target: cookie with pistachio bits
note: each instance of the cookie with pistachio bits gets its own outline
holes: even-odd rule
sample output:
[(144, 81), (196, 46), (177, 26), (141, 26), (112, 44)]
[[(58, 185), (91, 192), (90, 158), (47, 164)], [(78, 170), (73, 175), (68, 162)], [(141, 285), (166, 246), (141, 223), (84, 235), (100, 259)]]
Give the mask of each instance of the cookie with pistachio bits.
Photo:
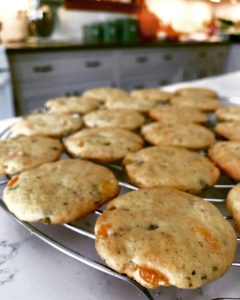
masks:
[(205, 149), (215, 143), (215, 138), (213, 133), (208, 129), (200, 125), (191, 123), (170, 121), (162, 121), (148, 124), (142, 127), (141, 131), (143, 136), (145, 140), (151, 144), (156, 145), (169, 145), (187, 148), (192, 150), (196, 150)]
[(185, 107), (189, 107), (197, 109), (203, 112), (213, 112), (219, 108), (223, 106), (223, 104), (219, 101), (213, 98), (210, 98), (196, 95), (187, 95), (189, 96), (182, 95), (178, 95), (180, 96), (176, 96), (172, 97), (170, 101), (172, 105), (179, 107), (180, 106)]
[(64, 148), (60, 141), (52, 138), (41, 136), (19, 136), (5, 140), (0, 141), (0, 175), (11, 175), (19, 173), (39, 166), (43, 164), (48, 162), (52, 162), (58, 160), (63, 152)]
[(73, 132), (77, 131), (82, 128), (83, 123), (81, 118), (77, 118), (70, 116), (62, 114), (36, 114), (32, 115), (29, 115), (21, 119), (14, 124), (11, 128), (14, 136), (23, 135), (40, 135), (54, 137), (61, 137), (66, 136), (73, 133)]
[(211, 160), (223, 171), (232, 178), (236, 180), (240, 180), (240, 141), (222, 141), (224, 142), (219, 142), (210, 147), (208, 151), (208, 154)]
[(64, 144), (68, 152), (74, 157), (92, 160), (97, 161), (103, 163), (107, 163), (115, 161), (123, 158), (126, 154), (137, 151), (143, 147), (143, 140), (136, 134), (124, 129), (118, 128), (110, 128), (99, 128), (85, 129), (79, 132), (72, 135), (64, 140)]
[(96, 243), (96, 249), (99, 255), (109, 267), (120, 273), (125, 274), (147, 288), (156, 288), (160, 286), (174, 286), (187, 289), (197, 288), (221, 277), (228, 269), (234, 260), (236, 253), (236, 235), (230, 223), (224, 219), (219, 210), (213, 205), (196, 196), (169, 188), (142, 189), (122, 195), (111, 201), (101, 216), (97, 219), (95, 227)]
[(239, 183), (235, 185), (228, 193), (226, 201), (227, 208), (231, 215), (232, 215), (235, 222), (237, 226), (238, 231), (240, 231), (240, 183)]
[(75, 221), (89, 214), (98, 208), (103, 204), (118, 195), (119, 191), (119, 185), (113, 173), (108, 169), (102, 166), (87, 161), (67, 159), (52, 163), (48, 163), (34, 169), (22, 173), (18, 176), (13, 177), (9, 182), (3, 193), (3, 199), (9, 210), (17, 217), (21, 220), (31, 222), (41, 222), (55, 224), (61, 224)]
[(240, 121), (230, 121), (228, 122), (221, 122), (216, 125), (214, 130), (215, 130), (216, 133), (225, 138), (229, 140), (238, 141), (240, 141)]
[(48, 108), (49, 112), (59, 114), (72, 114), (76, 113), (81, 114), (85, 114), (96, 109), (100, 106), (100, 101), (95, 98), (85, 97), (76, 96), (73, 96), (69, 97), (61, 97), (53, 99), (48, 100), (45, 105)]
[(128, 97), (129, 95), (129, 93), (123, 89), (111, 87), (98, 87), (96, 88), (92, 88), (85, 91), (81, 96), (94, 98), (99, 100), (102, 102), (104, 102), (108, 100), (112, 100), (117, 99), (123, 97)]
[(196, 87), (187, 87), (183, 88), (180, 88), (175, 91), (175, 95), (187, 96), (200, 97), (204, 97), (216, 99), (218, 98), (218, 96), (217, 92), (213, 90), (208, 88)]
[(91, 128), (110, 127), (116, 127), (130, 130), (134, 130), (140, 127), (145, 121), (145, 120), (144, 116), (137, 112), (132, 110), (124, 109), (110, 109), (108, 110), (101, 110), (92, 112), (88, 114), (83, 117), (83, 120), (86, 126)]
[(183, 148), (170, 146), (155, 146), (143, 149), (125, 156), (123, 163), (130, 182), (136, 186), (142, 188), (162, 187), (163, 186), (174, 188), (192, 193), (197, 193), (201, 191), (206, 187), (214, 185), (219, 177), (220, 173), (218, 169), (209, 159), (202, 155)]
[(186, 107), (167, 105), (163, 105), (165, 106), (158, 106), (152, 109), (149, 113), (149, 115), (153, 120), (158, 121), (170, 121), (183, 122), (200, 123), (204, 123), (208, 121), (208, 115), (204, 113), (197, 109), (190, 107)]
[(224, 106), (216, 110), (216, 112), (215, 112), (218, 119), (218, 120), (223, 121), (236, 121), (240, 122), (240, 105), (230, 105), (228, 106)]
[(131, 91), (130, 94), (132, 96), (138, 98), (143, 98), (147, 100), (150, 100), (155, 101), (156, 105), (159, 104), (168, 102), (172, 95), (172, 93), (164, 91), (158, 88), (144, 88), (142, 89), (136, 89)]

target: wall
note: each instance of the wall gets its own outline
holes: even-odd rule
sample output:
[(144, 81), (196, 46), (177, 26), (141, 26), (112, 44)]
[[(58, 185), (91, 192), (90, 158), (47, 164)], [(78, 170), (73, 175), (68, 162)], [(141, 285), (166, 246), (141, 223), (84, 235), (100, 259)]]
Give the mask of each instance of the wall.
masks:
[(240, 19), (240, 3), (237, 4), (229, 5), (224, 4), (216, 5), (215, 12), (216, 10), (216, 16), (223, 18), (228, 19), (235, 21), (239, 21)]

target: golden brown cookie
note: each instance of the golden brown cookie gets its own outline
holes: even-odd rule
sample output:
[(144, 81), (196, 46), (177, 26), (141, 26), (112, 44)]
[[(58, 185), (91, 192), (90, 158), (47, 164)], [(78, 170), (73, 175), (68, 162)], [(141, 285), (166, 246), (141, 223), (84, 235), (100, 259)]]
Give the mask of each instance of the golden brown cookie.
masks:
[(208, 88), (192, 87), (188, 87), (186, 88), (182, 88), (178, 89), (175, 91), (175, 95), (187, 96), (193, 96), (193, 97), (197, 96), (202, 97), (206, 97), (216, 99), (218, 98), (218, 96), (217, 92), (213, 90)]
[(108, 204), (107, 208), (97, 220), (95, 228), (96, 240), (96, 250), (108, 266), (120, 273), (126, 274), (147, 288), (155, 288), (162, 285), (175, 286), (182, 288), (197, 288), (222, 276), (232, 264), (236, 253), (236, 235), (233, 229), (216, 207), (200, 198), (180, 191), (168, 188), (156, 188), (152, 189), (143, 189), (125, 194), (115, 199)]
[(68, 135), (78, 130), (82, 127), (82, 120), (79, 118), (75, 118), (70, 116), (57, 114), (36, 114), (34, 115), (30, 115), (23, 118), (16, 122), (12, 127), (13, 134), (14, 136), (23, 135), (41, 135), (53, 137), (60, 137)]
[(183, 122), (202, 123), (207, 122), (208, 118), (207, 114), (205, 114), (199, 110), (194, 108), (189, 107), (185, 107), (168, 105), (163, 105), (165, 106), (158, 106), (152, 109), (149, 113), (150, 117), (154, 120), (159, 121), (172, 121)]
[(136, 134), (131, 132), (124, 129), (116, 128), (96, 128), (92, 129), (86, 129), (79, 132), (71, 136), (64, 141), (65, 146), (67, 150), (72, 156), (96, 161), (104, 163), (108, 163), (123, 158), (126, 154), (130, 152), (134, 152), (142, 148), (143, 142), (141, 138)]
[(142, 89), (136, 89), (131, 91), (130, 94), (132, 96), (138, 98), (143, 98), (147, 100), (150, 100), (155, 101), (156, 105), (160, 103), (163, 103), (168, 102), (172, 95), (172, 93), (161, 90), (157, 88), (146, 88)]
[(228, 211), (230, 212), (233, 217), (234, 221), (236, 222), (237, 228), (239, 231), (240, 229), (240, 184), (238, 183), (230, 190), (227, 196), (227, 203), (226, 201)]
[(212, 162), (202, 155), (185, 149), (171, 146), (158, 146), (154, 147), (149, 147), (141, 150), (135, 153), (131, 153), (126, 156), (123, 162), (130, 181), (132, 183), (138, 187), (143, 188), (149, 188), (163, 186), (175, 188), (193, 193), (197, 193), (208, 186), (214, 185), (219, 176), (219, 171)]
[(222, 121), (240, 121), (240, 105), (232, 105), (230, 106), (224, 106), (216, 110), (216, 112), (215, 112), (218, 119)]
[(208, 129), (200, 125), (190, 123), (170, 122), (164, 121), (166, 122), (157, 122), (148, 124), (142, 127), (141, 131), (143, 135), (145, 140), (154, 145), (169, 145), (187, 148), (190, 149), (195, 150), (208, 148), (210, 145), (214, 144), (215, 140), (214, 134)]
[(85, 115), (83, 119), (86, 126), (91, 128), (108, 127), (115, 127), (122, 128), (130, 130), (134, 130), (138, 128), (144, 123), (145, 119), (141, 114), (135, 111), (124, 109), (112, 109), (110, 110), (105, 110), (95, 111), (86, 115)]
[(37, 168), (22, 173), (18, 176), (12, 178), (5, 189), (3, 198), (9, 210), (22, 220), (32, 222), (40, 222), (56, 224), (71, 222), (87, 215), (92, 212), (106, 202), (110, 200), (119, 193), (119, 188), (117, 180), (111, 171), (106, 168), (87, 161), (79, 160), (72, 160), (63, 160), (53, 163), (48, 163)]
[(123, 89), (110, 87), (100, 87), (96, 88), (93, 88), (86, 90), (83, 94), (84, 97), (91, 97), (99, 100), (103, 102), (107, 101), (108, 100), (112, 100), (117, 99), (123, 97), (128, 97), (129, 95), (129, 93)]
[(10, 175), (25, 171), (41, 165), (45, 163), (54, 161), (58, 160), (63, 152), (63, 147), (59, 140), (41, 136), (19, 136), (11, 139), (0, 141), (0, 175)]
[(227, 122), (222, 122), (217, 124), (215, 128), (215, 132), (224, 137), (227, 139), (235, 141), (240, 141), (240, 121), (231, 121)]
[(236, 180), (240, 180), (240, 142), (236, 141), (228, 141), (224, 142), (219, 142), (209, 148), (208, 154), (212, 161), (221, 169), (227, 174), (231, 177)]
[(70, 96), (72, 97), (62, 97), (54, 99), (49, 100), (46, 102), (46, 106), (49, 110), (49, 112), (51, 112), (59, 114), (72, 114), (76, 113), (83, 114), (87, 113), (96, 109), (100, 106), (100, 101), (94, 98), (86, 97), (74, 96)]

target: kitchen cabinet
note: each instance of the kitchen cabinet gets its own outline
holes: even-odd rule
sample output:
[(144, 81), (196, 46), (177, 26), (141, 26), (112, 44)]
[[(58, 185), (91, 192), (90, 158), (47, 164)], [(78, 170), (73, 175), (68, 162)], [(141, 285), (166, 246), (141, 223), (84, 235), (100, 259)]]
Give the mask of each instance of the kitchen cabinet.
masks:
[(37, 49), (25, 51), (9, 51), (9, 58), (12, 75), (14, 95), (17, 114), (26, 114), (30, 112), (35, 108), (43, 106), (45, 101), (50, 98), (68, 95), (77, 95), (82, 93), (86, 89), (91, 87), (108, 86), (118, 86), (130, 90), (135, 88), (156, 87), (187, 80), (191, 80), (224, 73), (226, 70), (230, 71), (229, 57), (230, 45), (224, 44), (186, 45), (180, 45), (160, 47), (129, 47), (100, 49), (72, 49), (70, 46), (52, 51)]

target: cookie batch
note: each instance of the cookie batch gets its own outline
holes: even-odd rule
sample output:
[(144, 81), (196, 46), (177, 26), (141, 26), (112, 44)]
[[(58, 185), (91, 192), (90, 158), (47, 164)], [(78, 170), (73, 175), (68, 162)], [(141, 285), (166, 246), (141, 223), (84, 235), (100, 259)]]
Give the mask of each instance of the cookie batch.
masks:
[[(12, 126), (12, 136), (8, 139), (0, 142), (0, 175), (9, 177), (8, 183), (4, 190), (3, 199), (9, 210), (21, 220), (31, 222), (41, 222), (47, 224), (62, 224), (76, 221), (92, 213), (104, 204), (109, 203), (95, 223), (96, 251), (109, 267), (120, 273), (125, 274), (147, 288), (156, 288), (163, 285), (181, 288), (197, 288), (220, 277), (228, 270), (235, 258), (236, 252), (236, 234), (233, 228), (216, 207), (197, 195), (217, 182), (221, 173), (236, 181), (240, 181), (240, 139), (236, 129), (240, 121), (240, 110), (238, 106), (225, 106), (218, 98), (217, 92), (207, 88), (188, 87), (179, 89), (172, 93), (155, 88), (136, 90), (128, 92), (119, 88), (102, 87), (86, 90), (80, 97), (62, 97), (46, 101), (45, 113), (34, 114), (22, 118)], [(239, 183), (227, 195), (227, 208), (232, 215), (239, 230), (240, 218)], [(122, 169), (122, 173), (138, 190), (120, 195), (120, 188), (116, 174), (112, 171), (111, 163)], [(219, 121), (214, 129), (209, 129), (209, 112)]]

